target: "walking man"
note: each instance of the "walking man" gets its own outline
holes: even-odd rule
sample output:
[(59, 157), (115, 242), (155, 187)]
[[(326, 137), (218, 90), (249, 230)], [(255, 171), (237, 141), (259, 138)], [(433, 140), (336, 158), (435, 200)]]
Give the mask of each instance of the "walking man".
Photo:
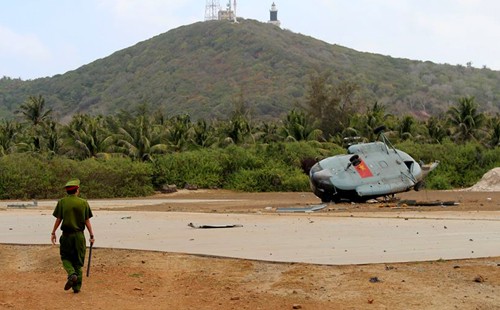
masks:
[(84, 232), (86, 226), (90, 236), (90, 243), (94, 244), (94, 236), (90, 219), (93, 215), (88, 203), (85, 199), (78, 197), (79, 193), (80, 181), (77, 179), (71, 179), (66, 183), (65, 188), (67, 196), (59, 200), (52, 215), (56, 218), (51, 235), (51, 240), (52, 244), (56, 245), (56, 229), (61, 225), (62, 234), (59, 239), (60, 247), (60, 255), (63, 266), (67, 273), (67, 281), (64, 288), (66, 290), (72, 288), (74, 293), (79, 293), (82, 285), (82, 268), (84, 265), (86, 249), (86, 242)]

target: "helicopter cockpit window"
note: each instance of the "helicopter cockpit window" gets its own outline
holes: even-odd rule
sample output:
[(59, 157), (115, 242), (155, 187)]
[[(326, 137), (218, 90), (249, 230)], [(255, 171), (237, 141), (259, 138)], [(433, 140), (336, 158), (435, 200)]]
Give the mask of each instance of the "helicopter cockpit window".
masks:
[(387, 168), (388, 166), (388, 164), (384, 161), (379, 161), (379, 164), (381, 168)]
[(410, 171), (413, 171), (413, 163), (415, 162), (411, 161), (405, 161), (406, 166), (407, 166)]

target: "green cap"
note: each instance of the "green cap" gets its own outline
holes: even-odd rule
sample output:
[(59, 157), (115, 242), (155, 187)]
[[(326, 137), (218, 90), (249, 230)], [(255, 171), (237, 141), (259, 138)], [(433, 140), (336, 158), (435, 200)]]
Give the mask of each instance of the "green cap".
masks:
[(64, 187), (80, 186), (80, 180), (76, 178), (72, 178), (74, 179), (71, 179), (66, 183)]

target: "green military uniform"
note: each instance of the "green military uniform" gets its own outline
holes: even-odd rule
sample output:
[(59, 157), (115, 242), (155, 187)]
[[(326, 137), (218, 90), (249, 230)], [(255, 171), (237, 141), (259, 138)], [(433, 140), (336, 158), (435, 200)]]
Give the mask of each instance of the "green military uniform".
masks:
[(59, 200), (53, 214), (54, 217), (62, 220), (61, 225), (62, 234), (59, 240), (60, 246), (60, 256), (64, 267), (69, 277), (76, 274), (78, 280), (71, 286), (75, 292), (79, 292), (82, 285), (82, 268), (84, 264), (86, 249), (86, 242), (84, 234), (86, 220), (90, 219), (93, 215), (89, 205), (87, 201), (74, 195), (69, 195)]

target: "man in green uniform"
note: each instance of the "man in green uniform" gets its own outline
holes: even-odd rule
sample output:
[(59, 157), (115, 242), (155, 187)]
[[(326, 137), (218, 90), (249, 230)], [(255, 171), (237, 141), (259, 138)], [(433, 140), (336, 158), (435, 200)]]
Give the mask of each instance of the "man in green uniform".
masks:
[(71, 179), (66, 183), (65, 188), (68, 195), (59, 200), (53, 214), (56, 218), (51, 235), (52, 244), (56, 245), (56, 229), (61, 225), (62, 234), (59, 240), (60, 246), (60, 255), (63, 266), (68, 275), (64, 289), (68, 291), (71, 287), (74, 293), (79, 293), (82, 285), (82, 268), (84, 265), (86, 249), (86, 242), (84, 232), (86, 226), (90, 235), (90, 243), (94, 244), (94, 236), (90, 219), (93, 215), (88, 203), (85, 199), (78, 197), (79, 193), (80, 181), (77, 179)]

